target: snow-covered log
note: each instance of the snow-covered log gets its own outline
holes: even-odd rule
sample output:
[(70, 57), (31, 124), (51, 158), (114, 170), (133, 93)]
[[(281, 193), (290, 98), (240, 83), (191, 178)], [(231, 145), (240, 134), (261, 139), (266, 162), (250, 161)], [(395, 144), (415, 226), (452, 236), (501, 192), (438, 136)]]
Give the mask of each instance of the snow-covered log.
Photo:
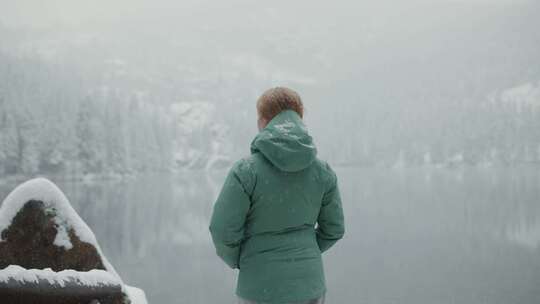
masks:
[(71, 270), (67, 270), (55, 272), (50, 269), (39, 270), (35, 269), (28, 270), (18, 266), (12, 265), (0, 271), (0, 298), (8, 303), (52, 303), (56, 304), (69, 303), (91, 303), (94, 299), (104, 303), (124, 303), (124, 296), (122, 292), (122, 284), (117, 278), (106, 271), (102, 270), (93, 270), (86, 272), (82, 272)]

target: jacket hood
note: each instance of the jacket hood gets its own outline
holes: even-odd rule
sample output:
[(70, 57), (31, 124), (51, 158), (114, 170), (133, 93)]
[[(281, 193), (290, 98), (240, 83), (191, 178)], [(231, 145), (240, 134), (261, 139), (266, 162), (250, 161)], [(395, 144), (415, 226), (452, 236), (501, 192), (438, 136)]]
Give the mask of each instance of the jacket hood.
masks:
[(307, 129), (300, 116), (294, 110), (285, 110), (274, 117), (265, 128), (261, 130), (253, 140), (251, 144), (251, 153), (261, 152), (271, 163), (282, 171), (291, 172), (301, 171), (309, 166), (316, 158), (317, 151), (312, 138), (308, 133)]

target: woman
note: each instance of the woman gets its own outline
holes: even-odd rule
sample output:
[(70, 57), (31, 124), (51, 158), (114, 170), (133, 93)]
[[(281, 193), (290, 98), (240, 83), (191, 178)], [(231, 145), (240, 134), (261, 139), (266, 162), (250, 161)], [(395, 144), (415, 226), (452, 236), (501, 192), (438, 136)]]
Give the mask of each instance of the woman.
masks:
[(304, 107), (298, 93), (288, 88), (278, 87), (266, 91), (257, 102), (259, 132), (251, 144), (251, 155), (235, 163), (230, 170), (214, 207), (209, 228), (217, 253), (230, 268), (239, 270), (236, 292), (240, 303), (305, 303), (314, 304), (325, 303), (326, 285), (321, 255), (344, 236), (344, 218), (336, 175), (327, 163), (318, 159), (316, 147), (302, 120)]

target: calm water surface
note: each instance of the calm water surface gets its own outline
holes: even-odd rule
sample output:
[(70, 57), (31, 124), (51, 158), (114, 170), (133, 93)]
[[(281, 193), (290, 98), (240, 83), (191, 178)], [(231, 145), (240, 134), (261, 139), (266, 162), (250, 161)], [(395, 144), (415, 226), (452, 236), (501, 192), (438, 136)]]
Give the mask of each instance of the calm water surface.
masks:
[[(485, 168), (463, 169), (363, 169), (337, 168), (346, 218), (346, 237), (324, 256), (328, 290), (328, 304), (362, 303), (371, 304), (536, 304), (540, 303), (540, 167), (522, 167), (508, 169)], [(127, 283), (145, 289), (150, 303), (187, 303), (192, 304), (235, 303), (234, 291), (236, 272), (228, 269), (214, 253), (208, 230), (208, 224), (214, 199), (217, 195), (226, 171), (208, 173), (191, 172), (173, 176), (148, 176), (129, 181), (88, 183), (68, 182), (52, 178), (64, 191), (78, 212), (94, 231), (106, 255)], [(0, 199), (4, 198), (15, 185), (3, 184), (0, 188)]]

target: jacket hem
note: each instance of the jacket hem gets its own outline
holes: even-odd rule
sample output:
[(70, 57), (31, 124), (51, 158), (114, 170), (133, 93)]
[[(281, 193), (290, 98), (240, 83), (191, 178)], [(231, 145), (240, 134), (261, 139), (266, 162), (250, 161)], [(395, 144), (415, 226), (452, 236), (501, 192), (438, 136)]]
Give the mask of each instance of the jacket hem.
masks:
[(315, 293), (294, 297), (285, 297), (273, 300), (269, 300), (266, 298), (260, 298), (255, 295), (247, 293), (240, 292), (237, 288), (235, 295), (243, 299), (250, 301), (258, 302), (268, 304), (282, 304), (292, 302), (300, 302), (307, 301), (319, 298), (323, 296), (327, 291), (327, 287), (322, 287), (324, 288)]

